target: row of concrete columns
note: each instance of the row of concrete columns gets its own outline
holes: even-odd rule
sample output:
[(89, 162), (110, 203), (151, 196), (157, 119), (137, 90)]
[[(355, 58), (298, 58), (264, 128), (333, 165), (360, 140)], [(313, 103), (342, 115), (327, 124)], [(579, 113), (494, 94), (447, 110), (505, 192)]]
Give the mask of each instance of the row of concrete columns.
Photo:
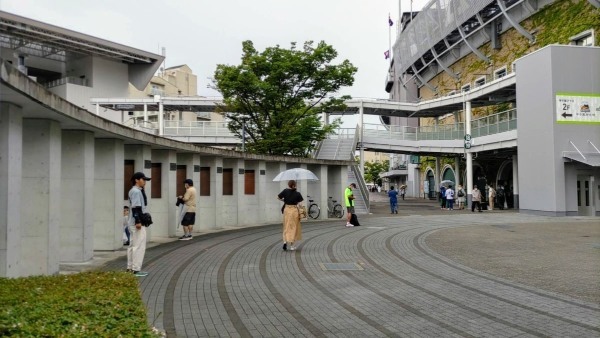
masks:
[[(122, 211), (127, 202), (124, 198), (125, 189), (125, 160), (134, 161), (134, 171), (141, 171), (152, 177), (152, 163), (161, 163), (161, 198), (151, 198), (152, 185), (158, 178), (148, 182), (146, 189), (154, 224), (148, 228), (148, 238), (176, 236), (178, 232), (176, 198), (177, 187), (184, 182), (177, 182), (177, 166), (185, 165), (187, 178), (193, 178), (198, 192), (196, 230), (274, 223), (281, 222), (280, 202), (275, 196), (286, 187), (287, 182), (273, 182), (274, 177), (280, 172), (293, 167), (300, 167), (311, 170), (321, 179), (317, 181), (300, 181), (299, 190), (304, 196), (309, 195), (326, 211), (327, 196), (334, 196), (340, 200), (347, 182), (347, 166), (258, 160), (179, 152), (171, 149), (155, 149), (151, 146), (126, 144), (119, 138), (96, 139), (93, 132), (81, 130), (62, 130), (58, 122), (47, 119), (24, 119), (20, 107), (0, 102), (0, 277), (8, 277), (53, 274), (58, 272), (60, 263), (86, 262), (93, 258), (94, 250), (116, 250), (122, 247)], [(200, 196), (200, 167), (208, 167), (210, 172), (210, 196)], [(223, 195), (223, 167), (233, 171), (233, 194)], [(254, 194), (245, 194), (245, 170), (254, 170)], [(321, 218), (327, 217), (326, 212), (321, 212)]]

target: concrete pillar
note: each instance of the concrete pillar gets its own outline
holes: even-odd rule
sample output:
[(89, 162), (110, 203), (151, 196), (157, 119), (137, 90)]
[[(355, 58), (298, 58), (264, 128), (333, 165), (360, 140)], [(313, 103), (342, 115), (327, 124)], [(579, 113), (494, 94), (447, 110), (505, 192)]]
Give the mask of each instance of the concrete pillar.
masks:
[[(455, 159), (455, 181), (456, 186), (461, 185), (460, 168), (460, 156), (456, 156)], [(454, 187), (455, 189), (457, 188), (455, 187)]]
[[(467, 204), (470, 208), (472, 199), (473, 179), (473, 154), (470, 149), (466, 149), (466, 168), (467, 190)], [(465, 104), (465, 134), (471, 135), (471, 122), (472, 118), (471, 105), (471, 101), (466, 101)]]
[(56, 274), (59, 270), (60, 244), (61, 174), (61, 130), (58, 122), (44, 119), (23, 119), (22, 187), (21, 204), (21, 224), (26, 226), (21, 226), (21, 255), (20, 276)]
[[(177, 155), (175, 151), (171, 150), (152, 150), (152, 163), (161, 163), (160, 169), (161, 175), (160, 179), (161, 183), (160, 196), (152, 194), (152, 190), (147, 189), (147, 193), (149, 210), (153, 218), (154, 224), (147, 229), (149, 232), (148, 239), (152, 239), (152, 236), (163, 237), (175, 236), (175, 230), (177, 229), (176, 216), (177, 209), (175, 205), (176, 201), (176, 177)], [(151, 178), (158, 174), (154, 169)]]
[[(196, 206), (199, 207), (199, 198), (200, 190), (199, 192), (200, 176), (200, 158), (199, 154), (187, 153), (177, 153), (177, 165), (186, 165), (186, 179), (192, 179), (196, 193)], [(169, 237), (177, 236), (178, 237), (183, 234), (183, 229), (180, 224), (180, 209), (174, 205), (175, 211), (174, 221), (170, 225), (168, 229)], [(199, 226), (195, 226), (199, 223), (198, 211), (196, 211), (197, 215), (196, 219), (196, 223), (194, 226), (194, 232), (198, 231)], [(177, 187), (183, 186), (184, 182), (177, 181), (175, 184), (175, 192), (177, 192)]]
[(441, 175), (440, 157), (436, 157), (435, 160), (435, 183), (436, 185), (434, 191), (439, 192), (440, 190), (440, 184), (442, 180)]
[(163, 136), (164, 134), (164, 115), (162, 99), (161, 100), (159, 103), (158, 122), (158, 128), (159, 136)]
[(518, 170), (518, 158), (517, 154), (516, 154), (512, 156), (513, 181), (513, 189), (514, 203), (514, 207), (515, 209), (519, 209), (519, 191)]
[(61, 165), (62, 169), (61, 190), (60, 254), (60, 262), (84, 262), (93, 259), (94, 241), (94, 194), (95, 144), (94, 133), (87, 131), (62, 130), (62, 156)]
[[(148, 122), (148, 115), (147, 104), (144, 104), (144, 109), (143, 116), (144, 122)], [(145, 127), (147, 127), (145, 123), (144, 126)]]
[(0, 277), (20, 277), (20, 265), (21, 211), (21, 200), (23, 137), (23, 121), (21, 107), (1, 101), (0, 106)]
[(245, 195), (245, 168), (246, 164), (244, 159), (237, 159), (232, 160), (233, 170), (233, 193), (237, 204), (229, 206), (230, 210), (236, 210), (237, 212), (236, 219), (234, 225), (240, 226), (258, 223), (259, 218), (256, 212), (258, 205), (253, 195)]
[[(243, 160), (241, 164), (239, 159), (231, 159), (225, 158), (223, 161), (223, 174), (221, 174), (222, 182), (220, 193), (220, 196), (217, 196), (217, 209), (221, 208), (217, 213), (217, 215), (221, 214), (219, 227), (228, 226), (238, 226), (238, 207), (240, 190), (240, 176), (244, 176), (239, 174), (239, 169), (243, 169)], [(232, 195), (224, 195), (225, 191), (223, 188), (223, 184), (225, 181), (224, 174), (231, 170), (232, 180)], [(241, 194), (243, 194), (243, 188), (242, 186)], [(243, 181), (241, 183), (243, 186)], [(220, 201), (220, 206), (218, 205)]]
[(318, 188), (316, 190), (319, 194), (319, 198), (320, 199), (316, 200), (319, 205), (321, 209), (321, 213), (318, 219), (327, 219), (328, 217), (327, 208), (329, 196), (333, 197), (333, 199), (338, 201), (338, 203), (342, 204), (340, 200), (328, 191), (328, 184), (327, 180), (328, 174), (328, 165), (319, 165), (315, 173), (319, 178), (316, 184)]
[[(201, 168), (209, 167), (209, 186), (210, 196), (199, 196), (197, 212), (203, 216), (196, 218), (196, 229), (201, 230), (207, 230), (216, 228), (220, 226), (222, 211), (221, 206), (222, 186), (222, 177), (223, 161), (221, 157), (205, 156), (200, 157), (200, 164)], [(202, 190), (201, 181), (197, 189)]]
[(269, 202), (268, 204), (269, 199), (273, 199), (275, 197), (268, 193), (267, 183), (267, 176), (266, 174), (267, 166), (265, 161), (258, 161), (253, 163), (253, 168), (255, 171), (255, 194), (254, 196), (257, 200), (258, 205), (256, 210), (261, 214), (260, 216), (261, 222), (267, 222), (268, 217), (266, 215), (268, 208)]
[(282, 217), (281, 208), (283, 203), (277, 199), (278, 194), (287, 186), (287, 181), (272, 181), (281, 171), (287, 170), (285, 163), (279, 162), (266, 162), (266, 175), (265, 179), (266, 189), (266, 193), (265, 197), (266, 203), (266, 221), (268, 222), (275, 223), (282, 222)]
[(93, 236), (94, 240), (94, 250), (115, 250), (122, 247), (122, 228), (125, 179), (124, 176), (124, 148), (123, 141), (118, 139), (96, 139), (94, 147), (95, 148), (94, 173), (94, 232)]
[[(309, 202), (308, 201), (306, 196), (310, 194), (312, 198), (312, 192), (309, 191), (308, 186), (308, 181), (306, 180), (298, 180), (297, 183), (297, 190), (301, 192), (305, 200), (305, 203)], [(296, 167), (308, 170), (307, 165), (305, 164), (301, 164), (296, 166)]]

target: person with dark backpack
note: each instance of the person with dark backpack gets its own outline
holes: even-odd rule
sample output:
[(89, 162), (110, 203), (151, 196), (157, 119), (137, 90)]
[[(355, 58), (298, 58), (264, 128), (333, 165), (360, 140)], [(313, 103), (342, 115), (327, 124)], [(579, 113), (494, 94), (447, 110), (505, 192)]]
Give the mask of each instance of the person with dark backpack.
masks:
[(461, 210), (465, 208), (466, 195), (462, 185), (458, 185), (457, 188), (457, 208)]
[(505, 192), (503, 186), (499, 185), (497, 190), (496, 193), (497, 204), (500, 210), (504, 210), (505, 196)]

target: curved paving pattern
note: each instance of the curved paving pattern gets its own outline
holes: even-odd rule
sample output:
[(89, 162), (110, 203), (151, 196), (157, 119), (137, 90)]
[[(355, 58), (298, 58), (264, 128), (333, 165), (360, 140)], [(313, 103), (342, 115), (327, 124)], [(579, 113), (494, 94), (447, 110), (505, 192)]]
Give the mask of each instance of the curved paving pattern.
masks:
[[(484, 219), (468, 214), (451, 215), (365, 218), (360, 228), (345, 228), (338, 222), (311, 222), (304, 225), (304, 239), (296, 252), (281, 251), (281, 226), (269, 226), (208, 235), (185, 242), (174, 242), (151, 249), (147, 252), (146, 269), (152, 273), (141, 280), (142, 296), (148, 307), (149, 321), (166, 331), (169, 337), (328, 336), (345, 337), (384, 336), (537, 337), (600, 337), (600, 305), (516, 283), (463, 266), (436, 253), (425, 245), (427, 235), (440, 229), (462, 225), (520, 223), (546, 221), (551, 222), (557, 219), (515, 214), (490, 215)], [(364, 270), (348, 271), (324, 271), (320, 263), (358, 263)], [(120, 259), (112, 263), (113, 268), (123, 264)]]

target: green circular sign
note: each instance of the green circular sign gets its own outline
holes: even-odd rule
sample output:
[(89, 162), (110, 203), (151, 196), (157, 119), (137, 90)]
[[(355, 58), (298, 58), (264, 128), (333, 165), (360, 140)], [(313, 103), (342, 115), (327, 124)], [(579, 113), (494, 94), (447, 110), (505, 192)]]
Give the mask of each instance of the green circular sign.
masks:
[(464, 140), (468, 142), (471, 141), (471, 136), (470, 134), (466, 134), (464, 137)]

